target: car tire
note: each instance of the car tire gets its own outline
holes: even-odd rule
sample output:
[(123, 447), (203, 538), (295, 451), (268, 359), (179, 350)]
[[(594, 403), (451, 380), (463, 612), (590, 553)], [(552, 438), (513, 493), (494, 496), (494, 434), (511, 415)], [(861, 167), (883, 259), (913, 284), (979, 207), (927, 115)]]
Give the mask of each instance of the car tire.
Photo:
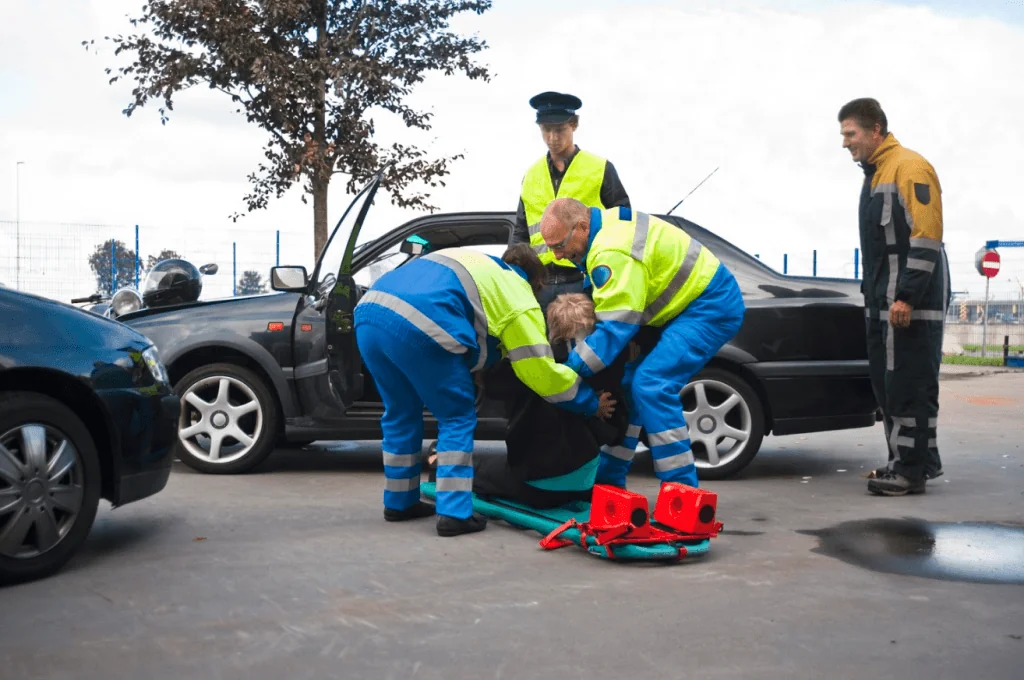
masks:
[[(55, 399), (38, 393), (20, 391), (0, 394), (0, 442), (18, 437), (23, 428), (42, 427), (46, 437), (45, 452), (50, 461), (60, 463), (56, 458), (57, 438), (70, 445), (65, 454), (70, 465), (60, 477), (32, 476), (32, 470), (19, 480), (35, 487), (22, 494), (14, 484), (0, 475), (0, 585), (39, 579), (55, 574), (74, 556), (86, 539), (95, 520), (102, 488), (102, 474), (95, 443), (84, 423), (70, 408)], [(53, 517), (58, 536), (55, 544), (36, 555), (14, 556), (7, 554), (3, 542), (6, 530), (15, 530), (18, 517), (38, 510)], [(76, 514), (68, 513), (50, 500), (61, 490), (73, 492), (79, 505)], [(3, 466), (9, 474), (19, 469), (10, 464), (25, 464), (25, 452), (17, 454), (5, 447)], [(30, 536), (34, 536), (40, 549), (40, 525), (36, 522), (23, 538), (22, 549)], [(11, 503), (20, 502), (21, 508), (12, 511)]]
[[(195, 369), (176, 382), (174, 391), (182, 400), (175, 454), (180, 461), (196, 471), (212, 474), (239, 474), (249, 472), (265, 460), (273, 450), (279, 436), (278, 429), (279, 415), (273, 395), (262, 379), (252, 370), (231, 363), (215, 363)], [(232, 434), (244, 435), (247, 439), (237, 438)]]
[[(698, 480), (719, 480), (732, 477), (749, 464), (757, 454), (763, 441), (765, 426), (764, 408), (758, 395), (748, 382), (736, 373), (719, 367), (707, 367), (696, 375), (683, 389), (680, 394), (696, 461)], [(718, 464), (710, 464), (707, 448), (710, 441), (717, 440), (719, 445), (727, 439), (733, 440), (724, 453), (720, 453)], [(744, 434), (746, 439), (728, 437), (727, 433)], [(722, 408), (728, 399), (733, 403), (723, 413)]]

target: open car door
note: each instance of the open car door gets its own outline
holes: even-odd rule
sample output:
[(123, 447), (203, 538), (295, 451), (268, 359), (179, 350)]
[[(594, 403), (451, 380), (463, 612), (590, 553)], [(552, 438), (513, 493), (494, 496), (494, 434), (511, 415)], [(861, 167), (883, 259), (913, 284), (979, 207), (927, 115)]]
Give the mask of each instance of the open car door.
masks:
[[(353, 253), (359, 234), (382, 178), (382, 173), (378, 173), (357, 196), (340, 221), (344, 223), (346, 216), (358, 206), (358, 212), (344, 245), (341, 260), (336, 271), (336, 280), (326, 297), (325, 313), (329, 387), (340, 397), (345, 409), (362, 396), (363, 386), (362, 364), (356, 341), (353, 316), (359, 293), (352, 276), (352, 263)], [(332, 241), (338, 238), (340, 229), (336, 229), (325, 246), (323, 255), (314, 273), (314, 280), (319, 281), (323, 265), (332, 265), (336, 247), (332, 248)]]
[(330, 235), (318, 259), (306, 290), (311, 296), (301, 303), (295, 319), (295, 383), (304, 412), (314, 421), (343, 419), (347, 409), (362, 396), (364, 378), (354, 330), (353, 312), (359, 298), (359, 290), (352, 278), (353, 253), (359, 234), (382, 178), (379, 172), (354, 198)]

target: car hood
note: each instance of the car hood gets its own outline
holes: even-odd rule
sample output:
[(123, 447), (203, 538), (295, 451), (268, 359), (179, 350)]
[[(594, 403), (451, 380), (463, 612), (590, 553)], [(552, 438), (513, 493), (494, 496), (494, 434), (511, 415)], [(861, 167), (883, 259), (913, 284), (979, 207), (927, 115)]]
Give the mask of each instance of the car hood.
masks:
[(66, 303), (29, 293), (3, 288), (0, 292), (0, 314), (5, 320), (5, 346), (72, 347), (144, 348), (152, 344), (143, 334), (118, 322), (81, 309)]

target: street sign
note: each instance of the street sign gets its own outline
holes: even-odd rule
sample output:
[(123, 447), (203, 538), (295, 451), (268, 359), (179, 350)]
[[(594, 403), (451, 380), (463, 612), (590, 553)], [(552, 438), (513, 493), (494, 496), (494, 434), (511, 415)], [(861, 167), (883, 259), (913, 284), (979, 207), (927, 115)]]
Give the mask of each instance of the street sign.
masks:
[(991, 251), (983, 254), (981, 265), (982, 274), (987, 277), (992, 278), (996, 276), (1000, 269), (1000, 257), (997, 251)]

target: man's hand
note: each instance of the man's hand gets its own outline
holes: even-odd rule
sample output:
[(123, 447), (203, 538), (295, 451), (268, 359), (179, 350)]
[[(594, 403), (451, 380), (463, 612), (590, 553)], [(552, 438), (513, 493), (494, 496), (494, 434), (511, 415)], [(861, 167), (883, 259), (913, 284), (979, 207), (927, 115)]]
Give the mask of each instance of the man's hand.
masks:
[(911, 317), (912, 307), (905, 302), (896, 300), (890, 308), (890, 325), (896, 328), (905, 328), (909, 327)]
[(612, 397), (611, 393), (607, 392), (602, 392), (599, 397), (599, 406), (596, 415), (602, 419), (606, 419), (611, 416), (614, 411), (614, 408), (617, 402)]

